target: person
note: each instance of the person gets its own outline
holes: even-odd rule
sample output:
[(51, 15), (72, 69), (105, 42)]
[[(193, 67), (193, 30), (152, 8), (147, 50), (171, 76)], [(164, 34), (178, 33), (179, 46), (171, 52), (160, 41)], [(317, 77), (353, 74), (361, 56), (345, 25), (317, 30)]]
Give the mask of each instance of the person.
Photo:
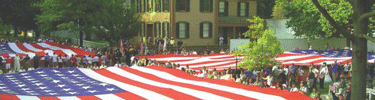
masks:
[(72, 54), (70, 58), (70, 63), (72, 67), (75, 67), (76, 63), (76, 57)]
[(77, 65), (82, 65), (81, 60), (82, 60), (81, 56), (79, 56), (77, 55), (76, 59), (77, 67), (80, 67)]
[(49, 63), (51, 58), (47, 52), (44, 58), (44, 67), (49, 67)]
[(222, 46), (224, 45), (224, 37), (222, 36), (220, 36), (219, 41), (219, 45)]
[(1, 64), (0, 68), (1, 66), (1, 70), (3, 73), (7, 72), (5, 66), (6, 62), (5, 58), (1, 57), (0, 58), (1, 63), (0, 61)]
[(14, 70), (15, 72), (19, 72), (20, 70), (20, 59), (19, 54), (16, 54), (15, 58), (14, 56)]
[(333, 82), (336, 82), (337, 80), (338, 73), (337, 68), (338, 70), (338, 64), (336, 59), (334, 62), (334, 64), (332, 70), (332, 78)]
[(92, 58), (90, 54), (86, 59), (87, 63), (87, 67), (90, 68), (92, 67)]
[(316, 88), (313, 88), (313, 92), (309, 94), (311, 95), (308, 95), (312, 98), (316, 98), (317, 97), (316, 92)]
[(278, 76), (278, 80), (279, 84), (278, 82), (279, 86), (279, 87), (283, 88), (282, 87), (281, 85), (286, 83), (286, 76), (284, 72), (282, 71), (284, 70), (280, 70), (280, 72)]
[(101, 65), (99, 63), (99, 59), (98, 55), (95, 55), (95, 57), (93, 57), (93, 63), (97, 66)]
[(324, 89), (324, 83), (325, 77), (327, 73), (328, 69), (327, 66), (328, 65), (324, 62), (322, 67), (320, 71), (319, 78), (320, 88), (323, 89)]
[(298, 90), (298, 89), (294, 83), (293, 83), (291, 88), (290, 91), (291, 92), (297, 92)]
[(269, 86), (270, 86), (273, 80), (273, 78), (272, 74), (268, 74), (266, 78), (263, 78), (263, 81), (264, 79), (267, 84), (269, 88)]
[(40, 60), (38, 55), (36, 53), (34, 57), (33, 56), (34, 69), (40, 68), (39, 67)]
[(67, 55), (63, 56), (62, 57), (63, 61), (63, 65), (66, 67), (70, 67), (68, 65), (69, 60), (67, 59), (69, 59)]
[[(57, 58), (58, 56), (54, 53), (52, 56), (52, 67), (56, 67), (57, 63)], [(47, 61), (47, 60), (46, 59), (46, 61)]]
[(224, 50), (222, 49), (221, 48), (220, 54), (225, 54)]
[(171, 37), (170, 41), (170, 45), (173, 46), (175, 46), (175, 41), (173, 37)]
[(351, 67), (348, 61), (347, 61), (345, 65), (344, 66), (344, 72), (343, 72), (345, 76), (347, 76), (350, 68)]
[(304, 86), (303, 82), (300, 82), (300, 87), (299, 91), (300, 93), (307, 94), (307, 87)]
[(28, 54), (23, 58), (24, 65), (24, 69), (26, 69), (30, 67), (30, 60), (31, 60)]
[(59, 55), (57, 59), (58, 64), (58, 68), (62, 68), (63, 63), (63, 59), (61, 55)]
[(101, 61), (102, 65), (106, 65), (106, 59), (107, 59), (105, 55), (101, 55)]
[(129, 51), (127, 50), (125, 50), (125, 54), (126, 58), (125, 56), (126, 63), (130, 68), (131, 65), (131, 58), (130, 60), (131, 56), (131, 55)]
[(314, 99), (321, 100), (322, 100), (321, 95), (321, 93), (319, 92), (316, 93), (316, 98)]
[(298, 82), (306, 81), (303, 79), (305, 79), (304, 76), (304, 71), (301, 65), (298, 70), (298, 80), (299, 78)]
[[(338, 77), (340, 77), (341, 76), (343, 72), (344, 66), (342, 63), (343, 62), (339, 62), (338, 68), (337, 69)], [(338, 78), (337, 82), (338, 81), (340, 81), (340, 78)]]
[(178, 48), (181, 48), (183, 44), (182, 40), (181, 39), (177, 42)]

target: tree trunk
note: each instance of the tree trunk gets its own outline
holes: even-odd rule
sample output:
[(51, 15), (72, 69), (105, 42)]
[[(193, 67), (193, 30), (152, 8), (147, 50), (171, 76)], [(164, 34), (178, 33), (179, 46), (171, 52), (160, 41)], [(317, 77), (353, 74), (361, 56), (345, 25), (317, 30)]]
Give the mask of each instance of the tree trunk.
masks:
[(367, 58), (367, 40), (359, 36), (362, 35), (367, 35), (368, 31), (368, 18), (364, 20), (360, 20), (360, 16), (364, 14), (365, 13), (370, 12), (371, 5), (368, 4), (372, 1), (362, 0), (354, 0), (352, 4), (353, 6), (354, 13), (353, 14), (353, 22), (355, 38), (352, 41), (353, 46), (352, 61), (352, 75), (353, 73), (351, 80), (352, 84), (351, 95), (351, 100), (366, 100), (367, 96), (366, 95), (366, 82), (367, 74), (366, 70)]
[(79, 35), (80, 39), (79, 37), (79, 43), (82, 48), (83, 44), (83, 31), (79, 31)]
[(35, 38), (39, 39), (38, 38), (40, 37), (40, 33), (39, 30), (35, 30)]
[(24, 32), (24, 39), (26, 39), (27, 35), (27, 29), (25, 27)]
[(92, 40), (91, 37), (91, 33), (85, 33), (86, 37), (85, 36), (85, 40), (91, 41)]
[(18, 26), (16, 25), (14, 25), (14, 37), (17, 37), (18, 33)]

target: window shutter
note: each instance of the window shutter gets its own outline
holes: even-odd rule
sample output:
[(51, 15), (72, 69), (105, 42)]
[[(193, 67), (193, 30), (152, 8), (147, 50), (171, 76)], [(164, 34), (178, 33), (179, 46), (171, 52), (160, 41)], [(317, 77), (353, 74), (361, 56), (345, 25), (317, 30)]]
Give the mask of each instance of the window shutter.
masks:
[(203, 38), (203, 23), (200, 23), (200, 38)]
[(176, 0), (176, 5), (175, 3), (176, 7), (176, 12), (179, 12), (181, 8), (180, 7), (181, 2), (180, 4), (181, 0)]
[(154, 36), (160, 37), (159, 36), (159, 34), (157, 34), (157, 22), (153, 24), (153, 29), (154, 27), (153, 32)]
[(200, 12), (203, 12), (204, 10), (204, 5), (205, 7), (204, 2), (204, 0), (200, 0), (200, 5), (199, 3), (200, 7), (199, 5), (200, 9)]
[(169, 6), (170, 8), (169, 3), (170, 5), (170, 0), (166, 0), (163, 2), (166, 2), (165, 8), (167, 8), (163, 10), (165, 11), (169, 11)]
[(143, 22), (143, 36), (146, 36), (146, 29), (147, 31), (146, 26), (146, 22)]
[(210, 2), (209, 8), (210, 12), (213, 12), (213, 0), (208, 1)]
[(180, 38), (179, 33), (180, 29), (179, 31), (179, 23), (176, 23), (176, 38)]
[(163, 25), (161, 23), (157, 23), (159, 24), (159, 28), (158, 26), (159, 30), (159, 33), (162, 35), (160, 36), (164, 38), (165, 36), (162, 30)]
[(212, 34), (213, 36), (212, 32), (213, 26), (212, 28), (213, 24), (211, 22), (209, 25), (209, 38), (212, 38)]
[(185, 28), (186, 32), (186, 38), (189, 38), (189, 23), (186, 23), (186, 30)]
[(246, 17), (249, 17), (249, 3), (246, 3), (245, 14)]
[(239, 6), (241, 6), (239, 1), (237, 4), (237, 16), (240, 17), (240, 13), (241, 7)]
[(225, 5), (224, 14), (226, 16), (228, 16), (228, 8), (229, 10), (228, 6), (229, 8), (228, 1), (225, 1)]
[(162, 8), (163, 2), (163, 0), (159, 0), (158, 9), (159, 7), (158, 11), (161, 12), (163, 11), (163, 6)]
[(190, 11), (190, 0), (185, 0), (186, 2), (186, 11)]

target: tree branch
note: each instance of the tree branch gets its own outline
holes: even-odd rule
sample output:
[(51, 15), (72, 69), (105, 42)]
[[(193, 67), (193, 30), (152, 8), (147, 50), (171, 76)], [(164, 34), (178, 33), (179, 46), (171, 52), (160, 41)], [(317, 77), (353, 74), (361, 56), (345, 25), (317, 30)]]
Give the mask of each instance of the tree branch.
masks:
[(317, 0), (312, 0), (312, 1), (318, 9), (329, 22), (330, 24), (331, 25), (341, 34), (348, 38), (348, 39), (353, 40), (354, 35), (350, 34), (351, 33), (344, 28), (338, 25), (334, 20), (328, 13), (326, 9), (323, 8)]
[(361, 37), (366, 39), (374, 43), (375, 43), (375, 39), (365, 34), (361, 34)]
[(375, 16), (375, 11), (371, 11), (373, 12), (369, 12), (364, 14), (360, 16), (359, 21), (361, 22), (366, 19), (370, 17)]

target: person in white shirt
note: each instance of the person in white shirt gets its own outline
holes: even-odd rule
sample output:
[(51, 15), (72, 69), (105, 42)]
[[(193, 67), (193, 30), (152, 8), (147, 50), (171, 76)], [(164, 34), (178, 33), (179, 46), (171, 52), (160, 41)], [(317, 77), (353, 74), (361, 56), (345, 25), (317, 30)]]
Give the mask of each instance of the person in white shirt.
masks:
[(348, 61), (347, 62), (344, 66), (344, 75), (346, 76), (348, 73), (351, 66)]
[(304, 93), (302, 94), (307, 94), (307, 87), (305, 87), (303, 83), (300, 83), (300, 87), (299, 92)]
[(88, 67), (91, 68), (92, 66), (92, 57), (89, 55), (86, 59), (88, 63)]
[(279, 67), (278, 69), (278, 66), (275, 65), (274, 67), (273, 65), (272, 72), (278, 71)]
[(325, 62), (322, 67), (321, 65), (322, 68), (320, 70), (319, 76), (320, 88), (323, 89), (324, 89), (324, 83), (325, 75), (328, 71), (326, 70), (328, 70), (327, 65)]
[(60, 54), (59, 57), (57, 59), (58, 64), (58, 68), (62, 68), (63, 60), (62, 56)]
[(99, 62), (99, 57), (96, 55), (93, 59), (93, 61), (95, 65), (95, 66), (99, 66), (100, 65)]
[(35, 70), (33, 69), (35, 68), (32, 67), (28, 68), (27, 72), (28, 71)]
[(63, 64), (65, 68), (69, 66), (66, 65), (67, 57), (67, 55), (63, 56), (62, 57)]
[(219, 45), (222, 46), (224, 45), (224, 37), (222, 36), (220, 36), (219, 41)]
[(122, 65), (118, 62), (113, 66), (116, 67), (121, 67)]
[(101, 56), (101, 60), (102, 60), (101, 62), (104, 66), (106, 61), (106, 56), (104, 54)]
[(52, 67), (56, 67), (57, 63), (57, 60), (58, 56), (54, 53), (52, 56)]
[(294, 83), (293, 83), (291, 88), (289, 92), (298, 92), (298, 89)]
[(223, 49), (221, 49), (220, 54), (224, 54), (225, 53)]

